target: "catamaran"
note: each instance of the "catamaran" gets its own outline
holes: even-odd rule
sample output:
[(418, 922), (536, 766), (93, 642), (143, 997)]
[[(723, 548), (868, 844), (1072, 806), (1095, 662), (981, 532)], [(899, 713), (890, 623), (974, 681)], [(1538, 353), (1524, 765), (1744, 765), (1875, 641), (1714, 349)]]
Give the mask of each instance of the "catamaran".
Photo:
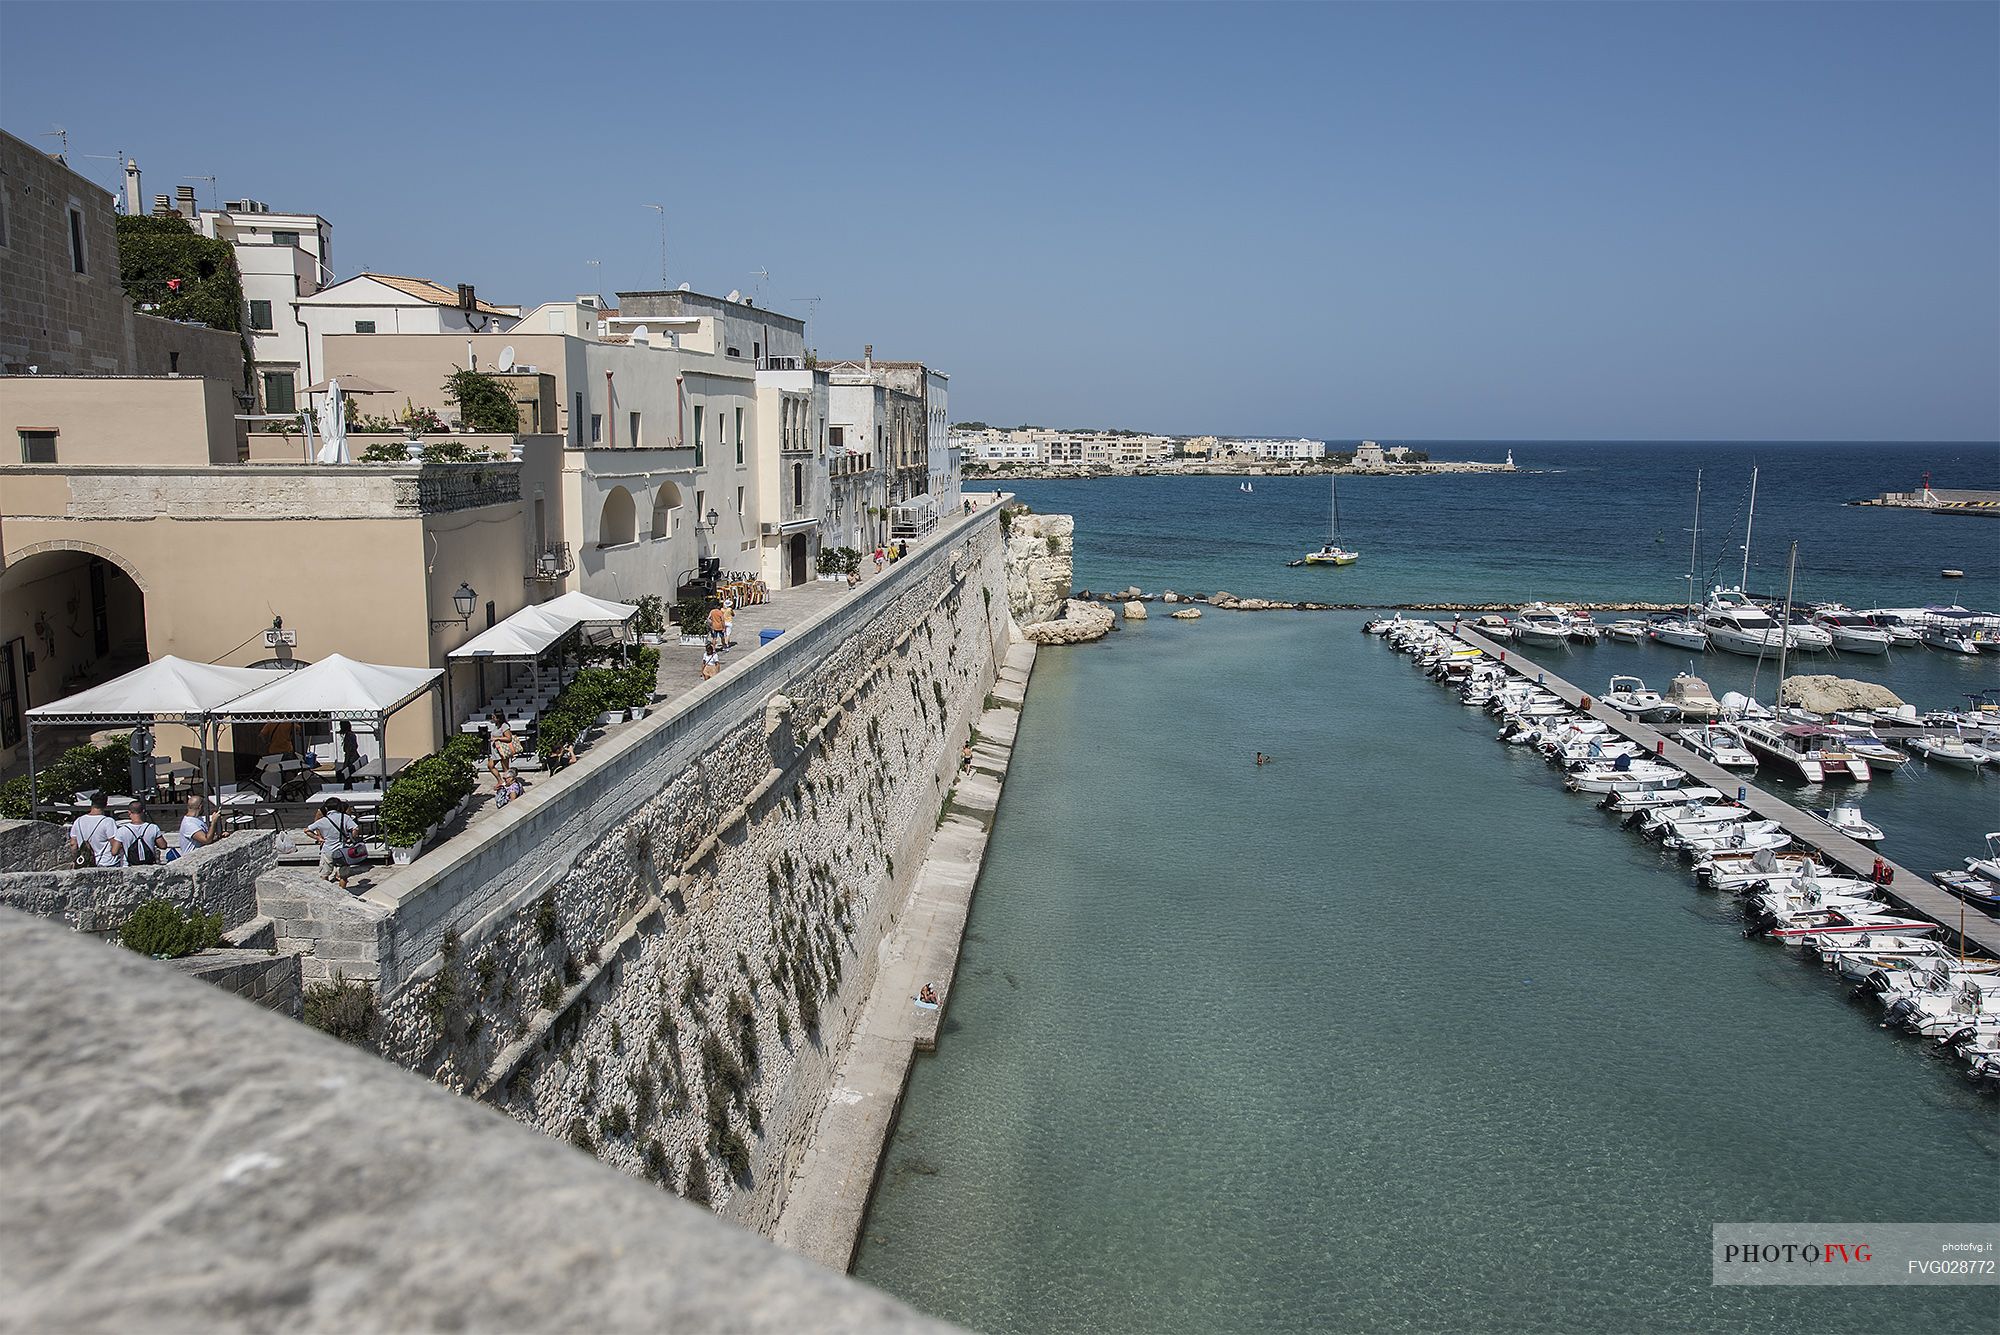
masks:
[(1339, 545), (1339, 518), (1336, 479), (1329, 474), (1330, 500), (1330, 517), (1329, 538), (1321, 548), (1306, 555), (1303, 562), (1308, 565), (1343, 566), (1352, 564), (1359, 559), (1359, 553)]

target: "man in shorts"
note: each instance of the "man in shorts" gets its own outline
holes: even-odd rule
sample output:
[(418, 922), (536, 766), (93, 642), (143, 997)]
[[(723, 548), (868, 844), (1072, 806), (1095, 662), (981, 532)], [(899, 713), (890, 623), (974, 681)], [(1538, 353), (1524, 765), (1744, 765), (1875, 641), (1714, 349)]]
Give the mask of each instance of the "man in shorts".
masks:
[(339, 798), (328, 798), (323, 805), (321, 816), (306, 827), (306, 833), (320, 845), (318, 872), (321, 878), (347, 888), (347, 847), (358, 838), (358, 826), (352, 817), (345, 813), (344, 803)]

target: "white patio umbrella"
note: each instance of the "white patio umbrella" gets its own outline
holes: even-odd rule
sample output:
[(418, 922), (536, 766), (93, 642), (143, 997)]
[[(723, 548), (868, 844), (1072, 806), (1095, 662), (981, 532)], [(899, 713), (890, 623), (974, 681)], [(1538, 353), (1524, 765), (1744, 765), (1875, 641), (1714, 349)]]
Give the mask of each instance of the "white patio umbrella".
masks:
[(344, 412), (344, 396), (337, 378), (327, 382), (327, 390), (317, 414), (322, 442), (315, 459), (322, 464), (346, 464), (352, 462), (347, 446)]

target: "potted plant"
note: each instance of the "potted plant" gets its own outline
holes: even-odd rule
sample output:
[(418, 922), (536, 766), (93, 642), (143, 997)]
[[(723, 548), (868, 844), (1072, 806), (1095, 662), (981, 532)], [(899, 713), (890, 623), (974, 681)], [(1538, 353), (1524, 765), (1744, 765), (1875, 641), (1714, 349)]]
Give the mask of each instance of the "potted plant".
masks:
[(701, 645), (705, 643), (708, 630), (708, 613), (714, 605), (713, 600), (701, 599), (683, 599), (674, 604), (673, 619), (680, 636), (679, 642), (684, 645)]
[(638, 612), (634, 619), (634, 628), (642, 644), (651, 646), (659, 645), (662, 641), (665, 623), (663, 598), (657, 594), (645, 594), (637, 600)]

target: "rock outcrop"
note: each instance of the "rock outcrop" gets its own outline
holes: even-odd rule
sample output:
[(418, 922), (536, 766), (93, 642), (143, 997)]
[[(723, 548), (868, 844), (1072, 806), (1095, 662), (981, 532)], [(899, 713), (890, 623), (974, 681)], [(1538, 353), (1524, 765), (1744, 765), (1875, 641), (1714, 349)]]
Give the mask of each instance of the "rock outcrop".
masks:
[(1202, 614), (1200, 610), (1195, 608), (1186, 608), (1169, 614), (1172, 619), (1191, 620), (1200, 618)]
[(1081, 643), (1101, 638), (1112, 630), (1115, 618), (1109, 609), (1096, 604), (1070, 599), (1064, 604), (1064, 617), (1025, 625), (1021, 633), (1029, 640), (1040, 645), (1061, 645)]
[(1782, 701), (1818, 714), (1830, 714), (1837, 711), (1891, 709), (1905, 704), (1897, 695), (1877, 683), (1840, 678), (1829, 675), (1801, 675), (1786, 677), (1781, 690)]
[(1016, 622), (1024, 627), (1061, 618), (1072, 589), (1074, 520), (1072, 516), (1014, 513), (1004, 554), (1009, 609)]
[(1143, 602), (1135, 600), (1125, 602), (1123, 609), (1123, 615), (1128, 620), (1143, 620), (1148, 619), (1148, 612)]

